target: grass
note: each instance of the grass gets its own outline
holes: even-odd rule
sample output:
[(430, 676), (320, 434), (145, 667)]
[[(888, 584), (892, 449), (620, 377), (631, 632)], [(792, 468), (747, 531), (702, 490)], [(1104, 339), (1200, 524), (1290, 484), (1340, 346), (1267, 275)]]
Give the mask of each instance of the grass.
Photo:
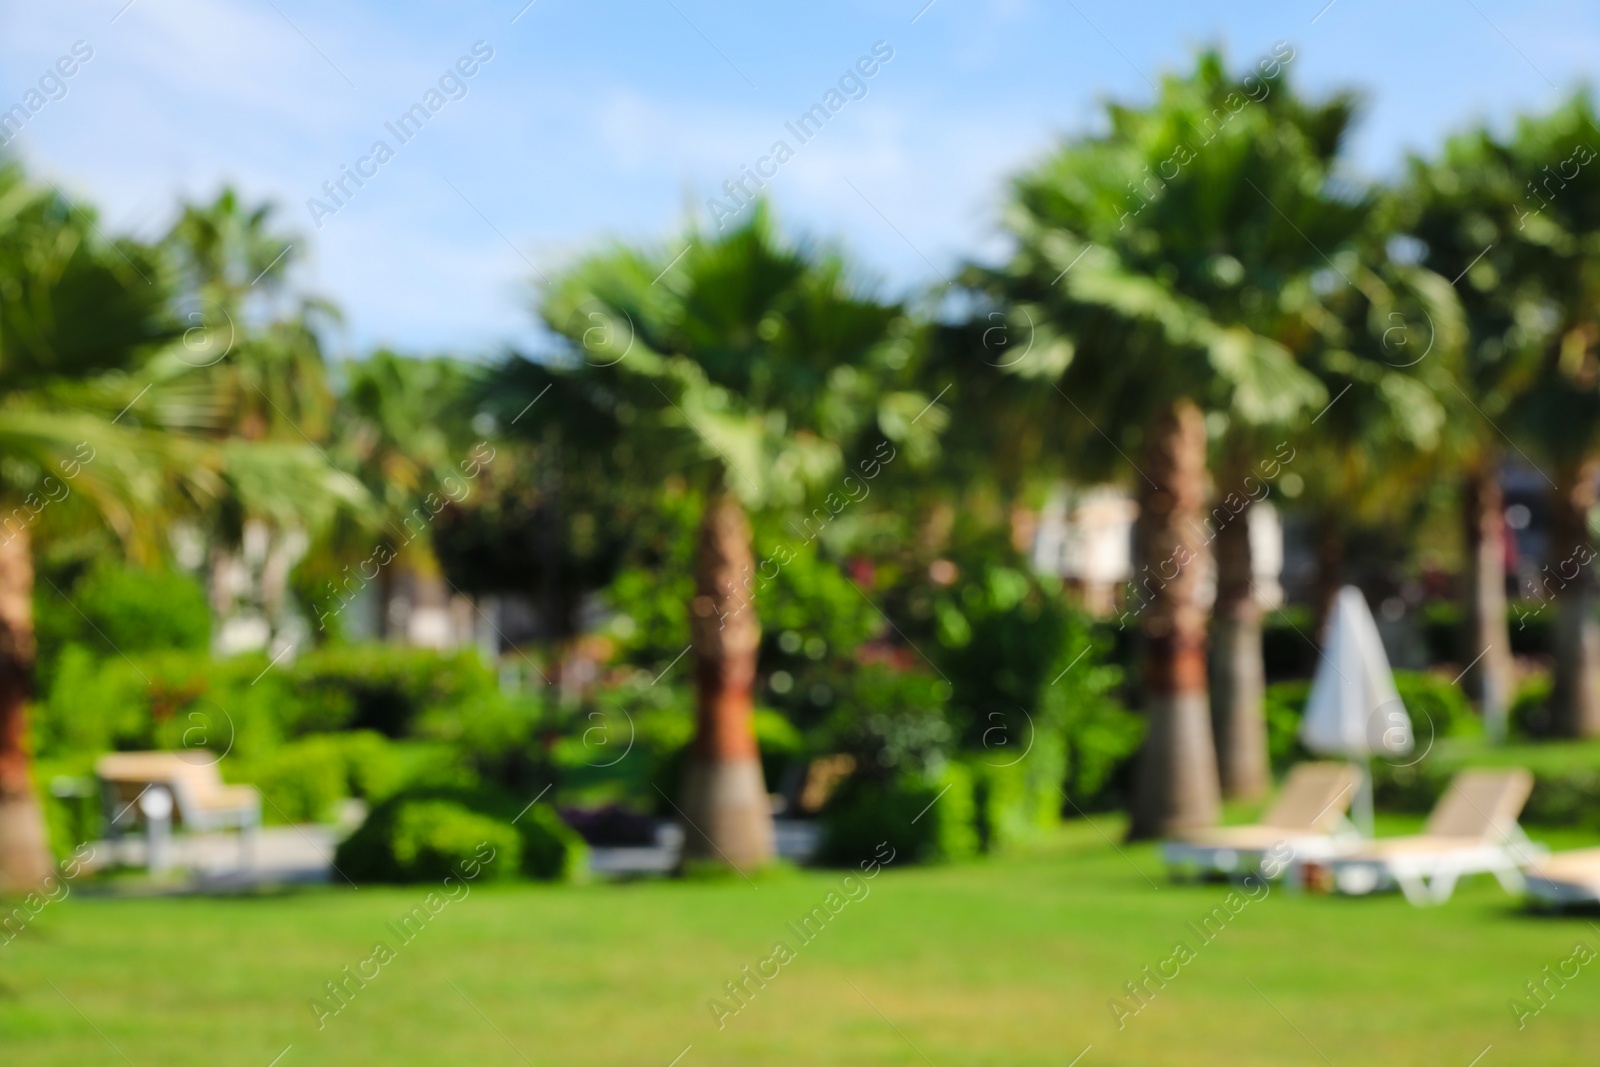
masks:
[[(1151, 846), (1114, 848), (1115, 824), (1074, 823), (1028, 853), (960, 866), (885, 870), (806, 944), (788, 928), (840, 887), (844, 872), (785, 872), (756, 881), (652, 882), (581, 887), (481, 886), (444, 909), (404, 946), (387, 926), (423, 900), (428, 888), (333, 888), (260, 898), (112, 898), (76, 891), (0, 953), (0, 1061), (39, 1067), (94, 1064), (176, 1067), (220, 1063), (286, 1067), (319, 1065), (558, 1064), (667, 1066), (689, 1046), (678, 1066), (814, 1063), (1064, 1066), (1092, 1044), (1080, 1065), (1470, 1064), (1491, 1044), (1483, 1063), (1593, 1064), (1600, 1039), (1600, 959), (1587, 966), (1520, 1032), (1507, 1002), (1582, 942), (1600, 948), (1600, 931), (1586, 919), (1529, 916), (1487, 879), (1466, 883), (1447, 907), (1416, 911), (1397, 897), (1338, 900), (1277, 890), (1243, 907), (1209, 944), (1190, 928), (1230, 893), (1226, 884), (1168, 885)], [(1195, 955), (1121, 1030), (1108, 1006), (1145, 967), (1167, 959), (1182, 940)], [(719, 1030), (709, 1005), (742, 970), (768, 958), (781, 938), (795, 956)], [(380, 939), (399, 949), (321, 1030), (311, 1000), (371, 955)]]

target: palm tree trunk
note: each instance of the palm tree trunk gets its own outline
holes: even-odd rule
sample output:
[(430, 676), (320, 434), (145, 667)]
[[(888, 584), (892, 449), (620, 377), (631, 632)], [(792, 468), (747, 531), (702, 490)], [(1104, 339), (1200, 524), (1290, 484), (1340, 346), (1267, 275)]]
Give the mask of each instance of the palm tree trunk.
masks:
[(1465, 689), (1480, 709), (1490, 740), (1504, 739), (1513, 683), (1505, 584), (1505, 538), (1502, 496), (1492, 456), (1466, 472), (1462, 500), (1467, 563), (1466, 624), (1463, 634), (1462, 662), (1470, 664), (1464, 675)]
[(1241, 510), (1223, 523), (1215, 538), (1217, 589), (1212, 618), (1211, 712), (1222, 791), (1230, 799), (1255, 800), (1266, 794), (1270, 781), (1264, 701), (1265, 680), (1262, 641), (1262, 612), (1254, 587), (1249, 525), (1251, 502), (1247, 497)]
[(1553, 732), (1559, 737), (1584, 738), (1600, 735), (1600, 626), (1595, 617), (1593, 572), (1587, 564), (1595, 557), (1589, 545), (1588, 514), (1595, 501), (1593, 465), (1586, 463), (1563, 465), (1557, 473), (1558, 487), (1554, 494), (1549, 564), (1546, 569), (1548, 581), (1555, 590), (1554, 673), (1550, 703)]
[(692, 646), (695, 655), (697, 732), (686, 765), (682, 802), (686, 820), (684, 858), (723, 863), (743, 871), (761, 865), (773, 858), (772, 816), (755, 740), (752, 710), (760, 629), (753, 603), (754, 567), (749, 523), (739, 502), (724, 492), (708, 500), (699, 533), (695, 563), (696, 593), (690, 612)]
[(1206, 433), (1202, 414), (1192, 402), (1181, 401), (1162, 413), (1149, 428), (1140, 485), (1138, 547), (1143, 566), (1138, 578), (1139, 596), (1147, 599), (1139, 615), (1145, 650), (1144, 679), (1147, 731), (1141, 755), (1129, 829), (1129, 839), (1149, 838), (1214, 823), (1219, 807), (1219, 783), (1207, 701), (1205, 612), (1197, 600), (1206, 547), (1200, 524), (1205, 488)]
[(1344, 580), (1345, 545), (1344, 532), (1339, 516), (1329, 511), (1320, 515), (1317, 549), (1317, 564), (1312, 621), (1314, 632), (1319, 640), (1336, 595)]
[(29, 533), (23, 528), (0, 544), (0, 892), (24, 892), (42, 886), (52, 869), (42, 810), (33, 787), (28, 746), (27, 703), (30, 693), (35, 647), (32, 613), (33, 576)]

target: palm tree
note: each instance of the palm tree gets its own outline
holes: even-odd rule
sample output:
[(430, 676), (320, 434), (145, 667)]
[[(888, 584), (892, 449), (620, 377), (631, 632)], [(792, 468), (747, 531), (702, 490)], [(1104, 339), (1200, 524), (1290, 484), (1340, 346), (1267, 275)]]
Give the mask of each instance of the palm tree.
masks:
[[(1285, 458), (1277, 449), (1292, 427), (1306, 427), (1331, 397), (1313, 371), (1377, 337), (1349, 331), (1346, 304), (1357, 304), (1374, 320), (1396, 297), (1394, 288), (1359, 256), (1372, 223), (1374, 198), (1336, 173), (1355, 102), (1345, 94), (1310, 103), (1295, 95), (1282, 76), (1231, 80), (1217, 54), (1204, 53), (1191, 76), (1165, 78), (1157, 102), (1144, 109), (1110, 106), (1108, 134), (1068, 145), (1017, 181), (1007, 222), (1018, 248), (1011, 263), (988, 277), (983, 288), (1009, 304), (1012, 331), (1034, 324), (1033, 352), (1009, 370), (1055, 389), (1063, 433), (1089, 477), (1120, 469), (1133, 479), (1139, 503), (1132, 616), (1136, 614), (1144, 648), (1144, 687), (1148, 726), (1129, 835), (1142, 838), (1211, 822), (1218, 811), (1219, 763), (1230, 795), (1258, 795), (1268, 782), (1261, 697), (1260, 626), (1247, 533), (1250, 501)], [(1219, 707), (1208, 709), (1206, 614), (1199, 595), (1212, 540), (1217, 541)], [(1206, 514), (1209, 446), (1220, 457), (1215, 506)]]
[(1466, 577), (1464, 585), (1465, 615), (1461, 656), (1469, 665), (1465, 684), (1480, 709), (1492, 737), (1503, 737), (1514, 684), (1506, 599), (1505, 526), (1498, 469), (1509, 453), (1501, 427), (1538, 378), (1540, 343), (1530, 343), (1529, 327), (1541, 320), (1546, 299), (1537, 274), (1521, 269), (1530, 256), (1542, 257), (1541, 223), (1535, 215), (1530, 234), (1528, 194), (1528, 164), (1488, 131), (1479, 129), (1450, 138), (1436, 159), (1411, 158), (1406, 182), (1397, 194), (1396, 228), (1421, 242), (1421, 264), (1457, 280), (1456, 286), (1470, 335), (1460, 370), (1440, 395), (1455, 411), (1445, 425), (1445, 448), (1459, 481)]
[(361, 514), (350, 513), (328, 533), (321, 562), (331, 578), (338, 574), (338, 564), (326, 565), (330, 559), (371, 552), (376, 538), (394, 552), (394, 558), (378, 570), (379, 636), (389, 636), (388, 610), (398, 570), (431, 572), (437, 568), (430, 525), (419, 525), (415, 516), (430, 498), (461, 502), (470, 493), (467, 472), (476, 473), (473, 455), (480, 455), (467, 437), (467, 406), (475, 380), (466, 367), (446, 359), (409, 358), (381, 349), (364, 359), (345, 363), (337, 417), (338, 435), (332, 449), (342, 468), (353, 472), (372, 500), (373, 508)]
[(1551, 719), (1556, 734), (1568, 737), (1600, 737), (1600, 623), (1596, 619), (1592, 513), (1600, 464), (1600, 172), (1594, 147), (1597, 115), (1589, 95), (1582, 92), (1548, 116), (1522, 119), (1506, 143), (1516, 174), (1526, 175), (1510, 274), (1499, 274), (1499, 265), (1475, 264), (1467, 274), (1480, 273), (1474, 284), (1500, 288), (1520, 313), (1513, 339), (1536, 353), (1538, 376), (1514, 406), (1510, 420), (1548, 466), (1553, 509), (1546, 585), (1552, 584), (1556, 608)]
[[(261, 611), (282, 639), (287, 577), (304, 547), (307, 526), (355, 505), (365, 496), (361, 484), (346, 476), (325, 478), (335, 403), (320, 339), (325, 325), (337, 319), (337, 311), (323, 300), (295, 295), (287, 286), (301, 241), (292, 234), (273, 232), (271, 204), (247, 207), (232, 189), (225, 189), (210, 204), (187, 204), (162, 243), (176, 278), (177, 302), (190, 358), (212, 390), (216, 416), (204, 430), (220, 447), (225, 490), (198, 511), (209, 544), (211, 600), (219, 619), (234, 613), (237, 590), (229, 577), (239, 568), (246, 528), (253, 525), (268, 535), (258, 589)], [(297, 491), (283, 479), (303, 474), (316, 498)]]
[(32, 191), (15, 167), (0, 167), (0, 456), (0, 509), (4, 540), (0, 540), (0, 890), (31, 890), (50, 874), (51, 859), (29, 765), (27, 713), (33, 669), (33, 535), (35, 522), (55, 522), (66, 509), (96, 513), (126, 538), (145, 530), (164, 493), (163, 460), (169, 458), (159, 439), (120, 420), (119, 409), (139, 397), (139, 381), (129, 375), (153, 346), (170, 336), (160, 272), (152, 252), (126, 241), (111, 245), (94, 240), (92, 219), (57, 196)]
[(696, 729), (680, 801), (687, 832), (686, 857), (748, 869), (772, 857), (771, 818), (752, 727), (752, 696), (760, 631), (754, 599), (782, 556), (758, 561), (753, 551), (750, 510), (833, 506), (830, 492), (861, 448), (883, 438), (927, 448), (929, 427), (911, 425), (928, 402), (918, 394), (891, 389), (904, 372), (912, 340), (905, 310), (855, 285), (839, 253), (779, 239), (765, 205), (756, 207), (746, 225), (721, 237), (698, 231), (662, 253), (617, 247), (583, 259), (554, 283), (539, 307), (547, 325), (568, 340), (567, 350), (543, 366), (519, 361), (503, 369), (499, 386), (507, 428), (543, 440), (549, 426), (609, 457), (618, 475), (649, 485), (673, 475), (689, 480), (704, 500), (694, 559), (694, 597), (688, 605), (696, 691)]

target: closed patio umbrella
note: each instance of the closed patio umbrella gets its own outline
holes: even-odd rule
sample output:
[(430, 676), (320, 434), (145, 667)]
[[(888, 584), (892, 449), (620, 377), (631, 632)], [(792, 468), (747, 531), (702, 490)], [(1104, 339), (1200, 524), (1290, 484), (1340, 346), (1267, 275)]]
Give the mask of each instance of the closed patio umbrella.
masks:
[(1395, 687), (1392, 672), (1374, 621), (1361, 591), (1349, 585), (1338, 591), (1324, 629), (1321, 657), (1314, 677), (1299, 734), (1306, 748), (1317, 754), (1343, 756), (1361, 769), (1361, 783), (1352, 808), (1359, 829), (1370, 837), (1373, 831), (1372, 795), (1369, 762), (1372, 757), (1398, 757), (1413, 748), (1411, 721)]

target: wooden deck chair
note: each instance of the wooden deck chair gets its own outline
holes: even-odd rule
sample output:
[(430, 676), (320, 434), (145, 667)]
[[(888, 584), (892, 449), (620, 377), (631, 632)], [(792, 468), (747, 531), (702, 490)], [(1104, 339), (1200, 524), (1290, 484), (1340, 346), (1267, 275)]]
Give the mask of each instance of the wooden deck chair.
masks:
[(1532, 775), (1522, 768), (1469, 770), (1458, 773), (1435, 807), (1421, 834), (1373, 840), (1349, 855), (1335, 859), (1332, 865), (1334, 888), (1355, 896), (1398, 885), (1410, 903), (1419, 906), (1447, 902), (1461, 876), (1491, 872), (1508, 892), (1521, 892), (1525, 885), (1522, 870), (1544, 857), (1546, 850), (1530, 841), (1516, 821), (1534, 785)]
[(1361, 839), (1345, 817), (1358, 783), (1358, 771), (1350, 764), (1335, 762), (1304, 762), (1291, 769), (1274, 804), (1257, 824), (1202, 828), (1163, 843), (1162, 852), (1170, 874), (1200, 873), (1242, 874), (1259, 872), (1269, 877), (1279, 877), (1292, 861), (1325, 861), (1353, 847)]

